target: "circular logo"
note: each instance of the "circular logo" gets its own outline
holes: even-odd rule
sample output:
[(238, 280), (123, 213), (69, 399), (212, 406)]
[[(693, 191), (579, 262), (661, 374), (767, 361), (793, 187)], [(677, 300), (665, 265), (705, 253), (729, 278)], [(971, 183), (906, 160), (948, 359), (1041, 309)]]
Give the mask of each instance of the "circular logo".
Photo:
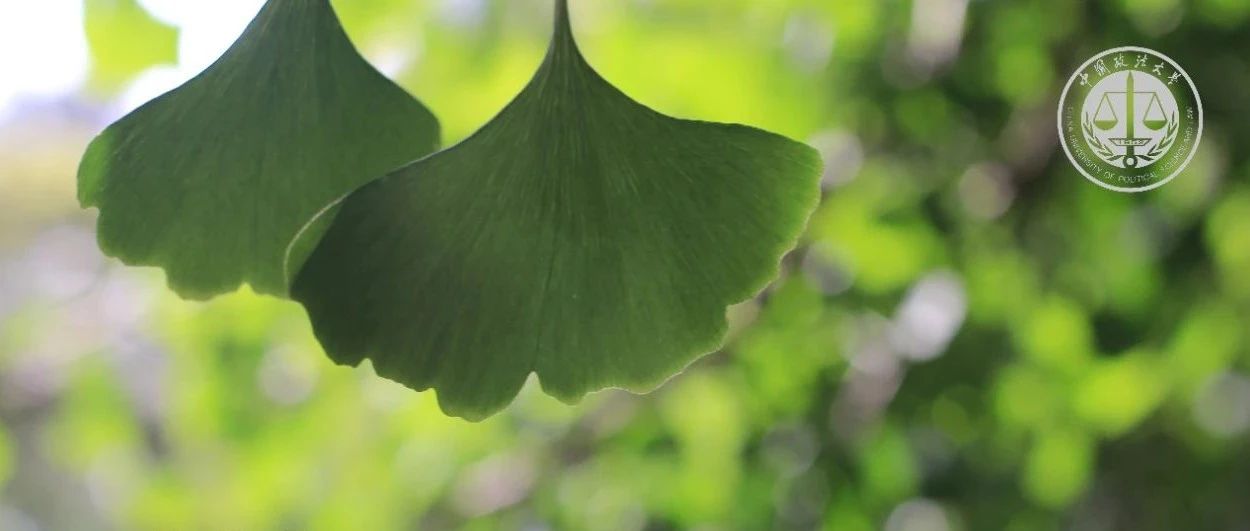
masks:
[(1104, 51), (1089, 60), (1074, 73), (1062, 93), (1058, 111), (1059, 136), (1068, 158), (1087, 179), (1107, 189), (1123, 192), (1141, 192), (1162, 186), (1178, 175), (1191, 160), (1200, 142), (1203, 126), (1203, 110), (1196, 87), (1187, 73), (1175, 62), (1159, 52), (1139, 47), (1122, 47)]

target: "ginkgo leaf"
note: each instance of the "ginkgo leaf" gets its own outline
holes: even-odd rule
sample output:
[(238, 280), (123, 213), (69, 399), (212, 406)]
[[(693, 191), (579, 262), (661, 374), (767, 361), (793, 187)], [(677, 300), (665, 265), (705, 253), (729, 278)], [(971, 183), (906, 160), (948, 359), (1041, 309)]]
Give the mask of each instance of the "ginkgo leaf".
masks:
[(426, 108), (374, 69), (359, 55), (342, 29), (328, 0), (270, 0), (230, 49), (208, 69), (184, 85), (156, 99), (107, 128), (89, 147), (79, 169), (79, 199), (84, 207), (99, 207), (98, 238), (102, 250), (128, 264), (161, 266), (166, 271), (171, 288), (186, 298), (204, 298), (230, 291), (245, 282), (261, 293), (286, 295), (288, 286), (283, 262), (288, 245), (304, 225), (325, 206), (372, 179), (437, 148), (438, 123)]
[(607, 386), (645, 392), (720, 344), (726, 330), (726, 306), (751, 298), (777, 274), (781, 256), (795, 244), (819, 198), (820, 157), (810, 147), (751, 127), (671, 119), (632, 101), (600, 77), (584, 60), (572, 38), (565, 1), (558, 1), (554, 40), (535, 78), (501, 114), (462, 144), (414, 163), (352, 193), (340, 204), (329, 228), (294, 281), (291, 297), (305, 305), (320, 341), (334, 361), (355, 366), (370, 358), (377, 373), (418, 390), (435, 388), (445, 413), (475, 420), (489, 416), (510, 403), (530, 373), (536, 373), (545, 391), (568, 403)]

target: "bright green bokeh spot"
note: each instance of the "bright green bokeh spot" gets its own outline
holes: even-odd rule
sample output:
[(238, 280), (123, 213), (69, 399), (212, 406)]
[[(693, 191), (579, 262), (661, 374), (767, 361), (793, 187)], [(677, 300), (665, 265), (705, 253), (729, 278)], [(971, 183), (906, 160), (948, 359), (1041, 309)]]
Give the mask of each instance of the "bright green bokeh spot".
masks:
[(91, 82), (98, 87), (107, 90), (115, 90), (150, 67), (174, 63), (177, 59), (177, 30), (152, 18), (136, 0), (85, 0), (84, 5), (84, 25), (92, 62)]
[(897, 160), (879, 159), (866, 162), (857, 179), (824, 200), (813, 222), (813, 237), (827, 244), (832, 252), (850, 271), (856, 288), (874, 294), (889, 293), (900, 289), (943, 260), (943, 250), (938, 236), (923, 218), (900, 214), (913, 206), (917, 196), (913, 183), (906, 181), (906, 170)]
[(1229, 303), (1212, 303), (1194, 309), (1180, 325), (1172, 338), (1168, 352), (1168, 363), (1164, 366), (1178, 385), (1178, 390), (1191, 394), (1210, 376), (1225, 369), (1235, 361), (1240, 348), (1243, 343), (1242, 334), (1245, 324), (1244, 319), (1239, 317), (1238, 310)]
[(109, 127), (89, 147), (79, 171), (79, 199), (84, 207), (99, 206), (98, 238), (103, 251), (129, 264), (163, 266), (173, 289), (186, 298), (205, 298), (231, 291), (246, 282), (263, 294), (286, 295), (284, 263), (288, 246), (309, 220), (328, 204), (384, 172), (432, 151), (438, 143), (437, 122), (424, 107), (366, 63), (348, 40), (327, 0), (274, 0), (266, 5), (236, 43), (211, 68), (181, 87), (151, 102)]
[(1020, 348), (1041, 365), (1067, 372), (1079, 371), (1093, 354), (1093, 330), (1083, 309), (1072, 301), (1056, 296), (1051, 296), (1035, 307), (1030, 317), (1013, 330)]
[(969, 252), (967, 258), (965, 279), (968, 287), (969, 307), (969, 318), (975, 321), (989, 323), (1011, 323), (1024, 320), (1032, 310), (1032, 303), (1037, 300), (1039, 288), (1032, 265), (1024, 255), (1007, 249), (1004, 237), (996, 237), (992, 241), (996, 244), (1003, 240), (1002, 245), (982, 245)]
[(732, 510), (742, 474), (739, 462), (744, 437), (743, 412), (735, 387), (723, 379), (719, 373), (696, 373), (677, 382), (665, 396), (662, 405), (662, 415), (680, 447), (680, 459), (673, 474), (670, 498), (673, 511), (679, 514), (688, 525), (712, 520)]
[(908, 440), (903, 432), (892, 426), (883, 426), (877, 434), (865, 442), (860, 458), (863, 488), (866, 495), (874, 502), (891, 503), (899, 501), (911, 495), (916, 489), (921, 478), (918, 463)]
[(801, 277), (791, 277), (773, 289), (759, 318), (732, 348), (736, 358), (743, 366), (743, 377), (748, 383), (752, 407), (798, 415), (811, 406), (812, 391), (819, 383), (825, 368), (841, 359), (834, 350), (837, 334), (834, 327), (824, 316), (824, 297)]
[(1005, 368), (995, 381), (994, 392), (994, 406), (996, 414), (1005, 425), (1023, 429), (1043, 429), (1053, 424), (1063, 413), (1064, 394), (1067, 390), (1062, 382), (1050, 377), (1043, 370), (1031, 365), (1017, 364)]
[(355, 366), (370, 358), (378, 373), (420, 391), (434, 387), (447, 414), (482, 420), (510, 402), (531, 372), (537, 373), (546, 392), (568, 403), (607, 386), (647, 392), (700, 356), (717, 348), (726, 330), (725, 307), (754, 296), (776, 273), (781, 254), (793, 247), (819, 197), (820, 160), (814, 149), (750, 127), (671, 119), (634, 102), (600, 77), (584, 60), (574, 42), (563, 2), (559, 2), (557, 29), (549, 53), (531, 84), (496, 118), (462, 144), (401, 169), (357, 191), (343, 202), (333, 223), (294, 283), (292, 295), (306, 306), (319, 339), (335, 362)]
[(13, 467), (13, 446), (10, 441), (9, 436), (3, 425), (0, 425), (0, 488), (6, 483), (11, 475)]
[(882, 4), (875, 2), (826, 2), (821, 6), (831, 12), (835, 31), (836, 46), (839, 55), (846, 55), (855, 58), (861, 58), (870, 51), (881, 30), (880, 19), (884, 18)]
[(995, 51), (993, 68), (995, 85), (1001, 95), (1019, 105), (1033, 104), (1044, 98), (1055, 74), (1048, 51), (1037, 44), (1014, 44)]
[(1038, 439), (1029, 454), (1024, 468), (1023, 485), (1027, 494), (1036, 502), (1048, 507), (1061, 508), (1071, 503), (1084, 491), (1089, 481), (1094, 458), (1094, 442), (1080, 431), (1057, 429), (1041, 432)]
[(1250, 270), (1250, 188), (1240, 187), (1229, 192), (1212, 211), (1206, 224), (1206, 241), (1222, 274), (1221, 280), (1227, 288), (1242, 297), (1250, 298), (1250, 276), (1245, 273)]
[(1132, 428), (1154, 410), (1167, 392), (1167, 382), (1156, 357), (1142, 352), (1132, 352), (1113, 359), (1099, 361), (1086, 374), (1077, 387), (1073, 396), (1073, 407), (1078, 416), (1093, 427), (1110, 435), (1119, 435)]

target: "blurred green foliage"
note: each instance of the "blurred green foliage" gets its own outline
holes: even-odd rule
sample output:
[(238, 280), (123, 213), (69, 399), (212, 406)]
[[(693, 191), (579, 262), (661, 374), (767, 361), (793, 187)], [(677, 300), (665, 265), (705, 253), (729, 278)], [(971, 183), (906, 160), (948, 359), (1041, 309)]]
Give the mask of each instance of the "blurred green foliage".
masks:
[[(0, 446), (0, 478), (8, 476), (0, 514), (20, 513), (48, 528), (203, 529), (893, 529), (1245, 529), (1250, 489), (1250, 139), (1250, 3), (1243, 0), (832, 1), (828, 0), (575, 0), (578, 31), (588, 57), (631, 96), (671, 115), (754, 124), (812, 142), (829, 160), (826, 198), (783, 279), (756, 301), (734, 308), (732, 342), (647, 397), (605, 391), (572, 408), (561, 405), (530, 386), (506, 413), (476, 425), (444, 417), (429, 394), (415, 394), (362, 370), (332, 367), (318, 350), (296, 305), (245, 293), (199, 305), (166, 295), (158, 275), (102, 268), (81, 291), (17, 297), (22, 260), (53, 270), (66, 258), (51, 241), (63, 233), (7, 219), (4, 232), (29, 232), (0, 256), (0, 396), (7, 443)], [(440, 114), (452, 143), (476, 129), (521, 88), (545, 49), (549, 10), (544, 0), (361, 0), (337, 2), (348, 30), (367, 57), (401, 67), (400, 81)], [(1170, 55), (1194, 77), (1207, 109), (1204, 145), (1186, 173), (1156, 192), (1132, 195), (1109, 193), (1083, 180), (1057, 149), (1055, 102), (1070, 70), (1101, 49), (1130, 43)], [(72, 191), (72, 173), (48, 175), (47, 165), (27, 164), (0, 183), (0, 205), (17, 204), (32, 182), (62, 179)], [(67, 192), (62, 222), (90, 234)]]
[(136, 0), (84, 0), (84, 30), (88, 41), (92, 64), (92, 84), (106, 91), (119, 89), (133, 77), (154, 66), (174, 64), (177, 58), (177, 29), (153, 19)]

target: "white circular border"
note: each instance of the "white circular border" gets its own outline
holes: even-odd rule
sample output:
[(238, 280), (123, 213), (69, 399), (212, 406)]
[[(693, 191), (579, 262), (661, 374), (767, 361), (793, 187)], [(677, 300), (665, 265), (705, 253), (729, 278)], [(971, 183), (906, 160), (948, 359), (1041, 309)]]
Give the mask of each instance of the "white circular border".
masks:
[[(1125, 46), (1105, 50), (1096, 54), (1075, 70), (1061, 93), (1057, 113), (1057, 129), (1061, 146), (1070, 162), (1086, 179), (1103, 188), (1117, 192), (1132, 193), (1146, 192), (1160, 187), (1168, 183), (1185, 170), (1196, 154), (1202, 139), (1204, 123), (1204, 112), (1200, 95), (1191, 77), (1179, 64), (1168, 56), (1152, 49), (1135, 46)], [(1113, 53), (1126, 51), (1150, 53), (1162, 58), (1184, 77), (1190, 88), (1198, 107), (1198, 131), (1189, 155), (1181, 165), (1168, 177), (1148, 186), (1135, 188), (1127, 188), (1110, 185), (1092, 176), (1077, 162), (1069, 149), (1064, 133), (1063, 115), (1067, 96), (1078, 75), (1097, 60)]]

